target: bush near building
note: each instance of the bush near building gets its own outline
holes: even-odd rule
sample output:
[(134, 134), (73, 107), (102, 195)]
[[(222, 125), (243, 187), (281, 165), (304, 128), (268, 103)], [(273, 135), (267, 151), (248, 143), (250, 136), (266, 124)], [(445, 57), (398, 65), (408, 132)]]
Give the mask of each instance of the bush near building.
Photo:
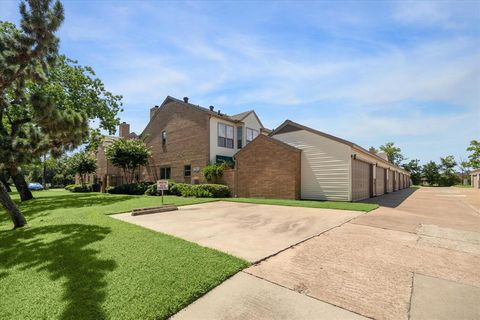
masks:
[[(165, 195), (173, 195), (187, 197), (210, 198), (224, 198), (230, 196), (230, 191), (228, 187), (224, 185), (216, 184), (200, 184), (194, 185), (190, 184), (182, 183), (169, 182), (169, 190), (164, 192)], [(152, 184), (145, 192), (146, 195), (161, 195), (157, 190), (156, 184)]]
[(112, 187), (107, 188), (107, 192), (111, 194), (118, 194), (137, 195), (141, 195), (145, 194), (147, 190), (153, 183), (151, 182), (139, 182), (137, 183), (133, 183)]
[(76, 184), (72, 184), (65, 186), (65, 188), (68, 191), (77, 193), (80, 192), (91, 192), (92, 190), (92, 185), (88, 184), (81, 185)]

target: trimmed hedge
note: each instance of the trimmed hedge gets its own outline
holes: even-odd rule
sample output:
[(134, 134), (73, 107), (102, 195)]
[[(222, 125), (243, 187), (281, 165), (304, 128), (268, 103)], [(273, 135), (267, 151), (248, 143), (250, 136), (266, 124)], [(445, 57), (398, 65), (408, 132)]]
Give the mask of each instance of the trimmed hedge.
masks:
[(71, 184), (66, 186), (65, 185), (65, 189), (71, 192), (91, 192), (92, 190), (92, 186), (89, 184), (83, 185), (85, 186), (75, 184)]
[(138, 182), (140, 183), (135, 183), (120, 185), (121, 186), (109, 187), (107, 188), (107, 192), (111, 194), (118, 194), (137, 195), (141, 195), (145, 194), (147, 190), (152, 184), (151, 182)]
[[(202, 184), (194, 185), (190, 184), (182, 183), (169, 182), (169, 190), (164, 192), (165, 195), (173, 195), (187, 197), (216, 198), (220, 198), (229, 197), (230, 193), (229, 189), (226, 185), (212, 184)], [(149, 186), (145, 193), (147, 195), (161, 195), (157, 191), (156, 183), (153, 185)]]

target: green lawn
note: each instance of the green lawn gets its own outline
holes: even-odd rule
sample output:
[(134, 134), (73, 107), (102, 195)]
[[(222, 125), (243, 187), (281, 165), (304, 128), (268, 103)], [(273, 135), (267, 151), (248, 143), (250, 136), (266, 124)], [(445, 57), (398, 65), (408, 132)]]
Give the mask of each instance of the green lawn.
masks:
[[(62, 190), (35, 192), (36, 199), (20, 205), (29, 222), (29, 227), (10, 231), (11, 225), (5, 212), (0, 209), (0, 319), (163, 319), (175, 313), (249, 264), (244, 260), (176, 238), (113, 219), (108, 214), (127, 211), (136, 208), (159, 205), (160, 197), (70, 193)], [(208, 199), (194, 199), (165, 196), (165, 203), (183, 205), (209, 201)]]
[(301, 207), (320, 208), (333, 209), (348, 210), (368, 212), (375, 209), (380, 205), (376, 204), (353, 202), (347, 202), (325, 201), (303, 200), (270, 199), (258, 198), (227, 198), (226, 201), (239, 202), (262, 204), (273, 205), (292, 206)]

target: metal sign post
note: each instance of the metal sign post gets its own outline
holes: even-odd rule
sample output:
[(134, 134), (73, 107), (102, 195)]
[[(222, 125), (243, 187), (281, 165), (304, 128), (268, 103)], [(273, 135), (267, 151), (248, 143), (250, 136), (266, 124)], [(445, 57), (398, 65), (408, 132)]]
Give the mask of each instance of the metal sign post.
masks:
[(160, 189), (161, 191), (161, 199), (162, 205), (164, 204), (164, 200), (163, 198), (164, 194), (164, 190), (168, 190), (168, 180), (158, 180), (157, 183), (157, 193)]

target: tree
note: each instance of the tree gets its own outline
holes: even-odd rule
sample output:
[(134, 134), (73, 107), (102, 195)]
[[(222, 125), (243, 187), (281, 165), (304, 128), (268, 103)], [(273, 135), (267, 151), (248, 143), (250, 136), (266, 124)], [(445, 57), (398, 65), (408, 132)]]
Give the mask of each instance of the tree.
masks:
[[(43, 81), (45, 73), (50, 65), (55, 59), (58, 48), (58, 40), (55, 35), (64, 18), (63, 6), (57, 0), (52, 6), (50, 0), (29, 0), (20, 4), (21, 24), (21, 30), (16, 31), (7, 25), (0, 28), (0, 162), (4, 168), (13, 169), (15, 162), (11, 151), (25, 152), (25, 146), (31, 142), (41, 144), (38, 133), (43, 131), (43, 124), (55, 119), (51, 115), (55, 115), (48, 100), (36, 94), (32, 94), (28, 101), (32, 107), (32, 114), (27, 113), (24, 106), (27, 102), (26, 89), (26, 83), (37, 83)], [(10, 197), (3, 183), (0, 183), (0, 201), (7, 211), (16, 229), (27, 224), (25, 218)], [(35, 126), (32, 122), (33, 118), (38, 120)], [(54, 125), (57, 121), (51, 121)]]
[(440, 185), (445, 186), (451, 186), (458, 182), (459, 178), (454, 169), (457, 165), (454, 156), (450, 155), (443, 158), (440, 158), (441, 163), (440, 164)]
[(396, 165), (400, 165), (400, 163), (406, 158), (401, 154), (401, 150), (400, 148), (395, 146), (393, 142), (388, 142), (381, 146), (380, 145), (380, 150), (386, 153), (387, 155), (388, 161)]
[(111, 162), (113, 166), (122, 168), (125, 177), (128, 183), (132, 183), (136, 179), (135, 174), (136, 170), (141, 166), (147, 165), (150, 154), (151, 153), (143, 141), (134, 139), (125, 139), (121, 138), (111, 143), (106, 149), (106, 158)]
[(468, 156), (469, 160), (469, 167), (473, 168), (474, 169), (479, 169), (480, 167), (480, 141), (476, 140), (471, 140), (470, 145), (466, 150), (471, 152), (472, 153)]
[(427, 164), (423, 165), (422, 170), (422, 177), (425, 178), (429, 185), (433, 185), (438, 184), (440, 176), (439, 171), (439, 166), (433, 161), (429, 161)]
[(462, 157), (459, 162), (458, 166), (461, 172), (461, 180), (462, 184), (468, 184), (467, 182), (469, 179), (469, 174), (471, 166), (469, 161), (464, 161)]
[[(89, 128), (89, 120), (98, 120), (99, 128), (107, 130), (110, 134), (114, 133), (119, 122), (117, 115), (121, 110), (121, 96), (112, 94), (106, 90), (104, 84), (96, 77), (92, 68), (80, 65), (75, 61), (61, 55), (56, 51), (52, 51), (48, 66), (43, 72), (40, 81), (26, 81), (24, 85), (16, 90), (7, 90), (6, 95), (7, 106), (4, 119), (6, 123), (6, 135), (4, 155), (0, 155), (0, 162), (4, 163), (15, 183), (20, 194), (22, 201), (31, 199), (32, 195), (28, 189), (23, 173), (20, 168), (26, 163), (31, 163), (47, 153), (55, 157), (72, 150), (81, 144), (88, 143), (98, 135), (99, 130)], [(13, 24), (1, 23), (0, 28), (5, 38), (14, 38), (22, 33)], [(12, 126), (8, 126), (8, 122), (14, 122), (20, 119), (15, 130)], [(51, 1), (42, 0), (47, 4)], [(41, 107), (36, 106), (41, 101)]]
[(407, 163), (402, 165), (403, 168), (410, 173), (410, 177), (414, 185), (419, 185), (421, 181), (422, 169), (420, 165), (419, 166), (419, 161), (420, 160), (416, 159), (415, 160), (411, 160)]
[(72, 172), (74, 172), (79, 175), (82, 186), (85, 186), (85, 175), (90, 174), (95, 172), (97, 168), (96, 158), (86, 152), (79, 152), (72, 156), (68, 161), (68, 166)]
[(371, 146), (369, 149), (369, 153), (370, 152), (374, 154), (377, 154), (379, 152), (375, 147)]

